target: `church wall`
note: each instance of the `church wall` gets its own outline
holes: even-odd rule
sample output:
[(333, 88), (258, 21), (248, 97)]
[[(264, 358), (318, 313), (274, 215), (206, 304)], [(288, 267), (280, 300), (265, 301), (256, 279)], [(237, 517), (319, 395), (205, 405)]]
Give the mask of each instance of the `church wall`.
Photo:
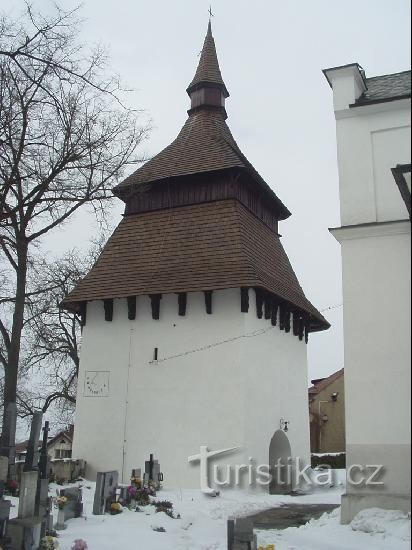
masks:
[(343, 226), (363, 223), (380, 222), (402, 219), (408, 219), (408, 212), (392, 174), (391, 169), (398, 164), (407, 164), (411, 162), (410, 116), (410, 101), (406, 100), (384, 104), (367, 106), (349, 109), (342, 114), (336, 112), (340, 197), (341, 222)]
[(251, 307), (245, 323), (247, 333), (267, 329), (266, 333), (251, 339), (247, 339), (244, 344), (244, 364), (248, 402), (255, 405), (252, 408), (246, 404), (245, 437), (246, 446), (258, 463), (267, 464), (269, 459), (269, 445), (275, 431), (279, 430), (282, 419), (288, 422), (288, 429), (286, 433), (291, 445), (292, 457), (300, 459), (301, 465), (310, 463), (309, 413), (307, 403), (307, 344), (292, 334), (292, 330), (287, 334), (276, 326), (272, 327), (270, 320), (257, 319), (254, 296), (252, 292)]
[[(342, 522), (349, 523), (361, 509), (373, 507), (410, 509), (410, 362), (411, 358), (410, 337), (410, 226), (408, 211), (390, 170), (398, 164), (411, 163), (410, 116), (410, 98), (391, 101), (352, 108), (347, 104), (335, 105), (342, 228), (331, 230), (342, 246), (345, 364), (346, 434), (348, 476), (347, 493), (342, 500)], [(371, 485), (359, 481), (359, 469), (368, 465), (382, 465), (384, 469), (379, 481), (384, 485)], [(334, 100), (339, 95), (333, 83)]]
[[(306, 345), (291, 333), (286, 334), (277, 327), (271, 328), (270, 321), (256, 318), (254, 291), (250, 290), (250, 313), (241, 313), (239, 288), (213, 292), (213, 314), (206, 314), (203, 293), (188, 293), (186, 316), (177, 316), (177, 295), (163, 295), (160, 308), (160, 321), (151, 320), (150, 299), (145, 296), (138, 297), (136, 321), (128, 321), (126, 300), (115, 300), (113, 322), (105, 322), (102, 302), (93, 302), (88, 305), (87, 322), (83, 335), (73, 456), (87, 460), (89, 477), (99, 470), (117, 469), (126, 483), (132, 468), (141, 467), (151, 451), (159, 459), (167, 487), (199, 487), (199, 467), (187, 464), (188, 456), (198, 454), (202, 444), (213, 450), (240, 447), (239, 451), (222, 457), (216, 464), (247, 464), (250, 456), (258, 463), (267, 464), (270, 441), (282, 418), (290, 421), (288, 434), (292, 447), (292, 453), (307, 458), (309, 453), (309, 429), (307, 403)], [(86, 370), (110, 370), (110, 391), (108, 397), (83, 397)], [(199, 348), (267, 328), (267, 333), (239, 339), (201, 351), (170, 358)], [(158, 362), (153, 364), (154, 348), (158, 348)]]
[(346, 240), (344, 229), (341, 234), (343, 266), (343, 288), (345, 299), (344, 322), (345, 344), (345, 376), (346, 396), (347, 456), (349, 464), (382, 464), (385, 468), (383, 486), (369, 487), (348, 484), (347, 494), (377, 493), (384, 495), (410, 495), (410, 457), (411, 443), (410, 409), (411, 359), (410, 334), (411, 329), (410, 288), (410, 222), (402, 224), (385, 225), (373, 234), (353, 229)]

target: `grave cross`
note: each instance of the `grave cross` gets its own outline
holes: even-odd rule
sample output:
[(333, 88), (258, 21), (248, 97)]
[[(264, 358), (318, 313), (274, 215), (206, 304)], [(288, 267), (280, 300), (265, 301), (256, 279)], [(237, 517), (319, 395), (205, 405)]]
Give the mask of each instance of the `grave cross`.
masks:
[(47, 447), (49, 428), (49, 421), (45, 421), (45, 424), (43, 428), (43, 437), (38, 466), (39, 468), (40, 478), (44, 479), (48, 478), (48, 462)]
[(38, 471), (38, 450), (40, 433), (42, 424), (43, 412), (41, 411), (34, 411), (31, 426), (29, 441), (25, 460), (24, 471)]

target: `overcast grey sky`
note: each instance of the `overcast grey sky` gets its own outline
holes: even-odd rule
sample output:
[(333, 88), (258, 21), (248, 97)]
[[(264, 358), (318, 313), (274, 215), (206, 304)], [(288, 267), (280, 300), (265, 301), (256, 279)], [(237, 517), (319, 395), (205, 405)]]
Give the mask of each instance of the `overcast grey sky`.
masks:
[[(331, 91), (320, 70), (324, 68), (358, 61), (370, 76), (410, 69), (410, 0), (283, 0), (214, 0), (213, 30), (224, 80), (231, 95), (227, 101), (228, 123), (241, 149), (290, 210), (293, 216), (279, 226), (285, 248), (308, 298), (321, 310), (342, 303), (340, 247), (328, 232), (328, 227), (340, 225), (335, 133)], [(144, 151), (152, 156), (174, 139), (184, 122), (189, 102), (185, 90), (194, 74), (207, 26), (209, 0), (133, 0), (84, 0), (82, 12), (85, 18), (83, 33), (85, 43), (103, 42), (110, 49), (113, 68), (134, 91), (128, 99), (132, 107), (145, 109), (154, 126), (150, 139), (144, 146)], [(324, 376), (343, 367), (342, 307), (324, 313), (333, 326), (329, 331), (311, 336), (309, 346), (309, 372), (311, 378)], [(53, 254), (63, 253), (68, 248), (85, 246), (95, 230), (90, 216), (83, 214), (48, 239), (46, 245)], [(0, 0), (0, 7), (9, 13), (19, 14), (24, 5), (23, 0)], [(51, 5), (47, 0), (31, 0), (35, 9), (46, 11)], [(122, 210), (121, 201), (113, 207), (113, 226), (119, 221)], [(66, 8), (73, 7), (76, 2), (64, 0), (59, 3)]]

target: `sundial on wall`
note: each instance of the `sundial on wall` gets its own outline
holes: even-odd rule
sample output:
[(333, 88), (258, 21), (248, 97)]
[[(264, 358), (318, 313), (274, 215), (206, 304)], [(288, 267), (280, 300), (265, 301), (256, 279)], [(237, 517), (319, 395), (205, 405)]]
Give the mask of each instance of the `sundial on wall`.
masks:
[(84, 392), (84, 397), (107, 397), (109, 394), (109, 371), (86, 371), (85, 375)]

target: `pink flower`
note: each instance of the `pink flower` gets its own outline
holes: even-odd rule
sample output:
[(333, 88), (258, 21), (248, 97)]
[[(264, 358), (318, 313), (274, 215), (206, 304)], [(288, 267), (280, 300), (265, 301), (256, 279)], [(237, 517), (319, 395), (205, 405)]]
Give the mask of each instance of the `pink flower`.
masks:
[(87, 550), (88, 548), (87, 542), (85, 540), (81, 539), (76, 539), (74, 542), (73, 547), (72, 545), (71, 550)]

